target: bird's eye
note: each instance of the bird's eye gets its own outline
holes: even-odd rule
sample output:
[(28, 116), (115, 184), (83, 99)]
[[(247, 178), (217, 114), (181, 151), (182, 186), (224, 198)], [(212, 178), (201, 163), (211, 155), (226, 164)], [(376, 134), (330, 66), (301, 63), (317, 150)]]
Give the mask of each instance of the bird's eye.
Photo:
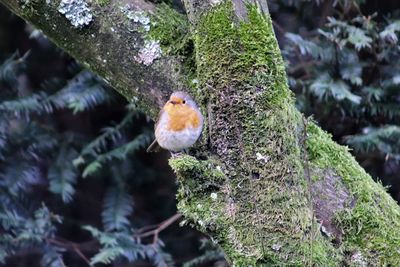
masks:
[(187, 102), (184, 100), (183, 99), (182, 104), (185, 104)]

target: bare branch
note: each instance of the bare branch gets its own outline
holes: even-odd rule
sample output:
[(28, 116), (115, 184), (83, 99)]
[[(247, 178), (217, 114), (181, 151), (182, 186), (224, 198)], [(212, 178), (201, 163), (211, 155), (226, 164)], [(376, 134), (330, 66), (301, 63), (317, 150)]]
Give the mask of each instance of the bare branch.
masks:
[(48, 239), (46, 241), (50, 244), (52, 244), (65, 249), (69, 251), (74, 252), (89, 266), (92, 266), (89, 259), (84, 255), (83, 250), (94, 247), (97, 242), (95, 240), (79, 244), (71, 241), (60, 238), (46, 238)]
[[(157, 243), (159, 233), (166, 229), (167, 228), (181, 218), (183, 216), (180, 214), (175, 214), (175, 215), (156, 225), (151, 226), (147, 226), (143, 228), (138, 230), (138, 233), (134, 236), (137, 238), (141, 238), (151, 236), (153, 236), (153, 244)], [(150, 229), (155, 227), (156, 228), (152, 230), (148, 230), (150, 227)]]

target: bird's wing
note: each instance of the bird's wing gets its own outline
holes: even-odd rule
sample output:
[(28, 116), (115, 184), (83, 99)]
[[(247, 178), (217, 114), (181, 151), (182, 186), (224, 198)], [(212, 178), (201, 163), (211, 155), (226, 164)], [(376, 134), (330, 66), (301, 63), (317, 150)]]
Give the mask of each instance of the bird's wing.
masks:
[[(158, 152), (162, 149), (161, 148), (158, 143), (156, 139), (149, 145), (149, 146), (146, 151), (147, 153), (152, 152)], [(161, 109), (158, 115), (157, 119), (155, 123), (155, 129), (156, 129), (160, 121), (160, 120), (163, 110)]]
[(148, 153), (153, 152), (158, 152), (162, 149), (161, 148), (158, 143), (156, 139), (150, 144), (151, 145), (147, 148), (146, 152)]
[(155, 122), (154, 129), (156, 129), (157, 128), (161, 118), (163, 111), (164, 113), (163, 109), (161, 109), (158, 114), (157, 118)]

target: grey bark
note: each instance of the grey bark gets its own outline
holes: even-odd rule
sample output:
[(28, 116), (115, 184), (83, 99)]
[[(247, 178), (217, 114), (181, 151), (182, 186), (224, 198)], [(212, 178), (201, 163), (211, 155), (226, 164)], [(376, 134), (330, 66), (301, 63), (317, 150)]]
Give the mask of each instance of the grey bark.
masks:
[(144, 12), (148, 18), (156, 12), (156, 5), (145, 0), (123, 1), (113, 0), (105, 7), (101, 7), (94, 2), (90, 7), (94, 19), (89, 25), (78, 28), (74, 27), (66, 17), (58, 11), (60, 1), (49, 1), (49, 5), (44, 1), (31, 0), (27, 1), (10, 0), (2, 0), (0, 3), (39, 29), (58, 46), (73, 56), (88, 68), (105, 78), (113, 87), (130, 101), (135, 102), (143, 109), (149, 111), (154, 117), (163, 103), (165, 98), (172, 92), (172, 88), (182, 89), (183, 85), (180, 73), (180, 60), (172, 56), (163, 56), (156, 60), (148, 66), (139, 62), (135, 59), (144, 46), (146, 34), (141, 23), (128, 18), (123, 9), (127, 4), (131, 7), (133, 12), (138, 11)]

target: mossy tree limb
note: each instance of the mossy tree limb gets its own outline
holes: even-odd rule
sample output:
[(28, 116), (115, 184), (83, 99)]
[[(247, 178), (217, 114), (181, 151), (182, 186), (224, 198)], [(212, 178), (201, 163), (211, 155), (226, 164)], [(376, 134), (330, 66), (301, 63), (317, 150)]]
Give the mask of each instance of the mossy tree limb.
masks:
[[(152, 52), (146, 51), (146, 45), (153, 41), (157, 43), (166, 42), (151, 36), (152, 23), (158, 16), (160, 10), (166, 11), (168, 7), (164, 4), (155, 4), (144, 0), (126, 1), (115, 0), (103, 1), (88, 1), (88, 7), (93, 18), (88, 25), (83, 25), (79, 27), (73, 27), (72, 20), (79, 21), (79, 17), (67, 19), (60, 11), (60, 0), (53, 1), (39, 0), (0, 0), (0, 3), (39, 29), (58, 46), (73, 56), (88, 68), (105, 78), (112, 86), (129, 100), (136, 103), (154, 117), (167, 96), (176, 88), (183, 88), (187, 82), (187, 78), (182, 75), (182, 58), (168, 53), (156, 54), (158, 46), (154, 44)], [(182, 15), (170, 8), (169, 13), (175, 12), (175, 22), (182, 18), (186, 20)], [(178, 30), (182, 31), (182, 27)]]
[[(7, 7), (42, 30), (58, 45), (105, 78), (120, 92), (130, 100), (135, 100), (154, 116), (170, 91), (184, 87), (195, 96), (207, 118), (202, 143), (191, 151), (194, 156), (183, 156), (172, 158), (170, 164), (177, 174), (179, 183), (178, 206), (189, 222), (211, 236), (224, 250), (229, 261), (235, 266), (340, 266), (347, 265), (358, 266), (400, 265), (400, 209), (379, 184), (375, 183), (355, 161), (345, 148), (334, 143), (329, 136), (314, 124), (304, 119), (294, 106), (293, 97), (288, 88), (283, 62), (273, 31), (266, 2), (261, 0), (184, 0), (191, 26), (191, 36), (187, 36), (187, 25), (184, 18), (173, 10), (141, 0), (129, 1), (134, 11), (143, 11), (158, 23), (148, 33), (140, 19), (129, 17), (121, 10), (127, 2), (113, 0), (98, 6), (92, 1), (93, 21), (87, 26), (75, 29), (64, 16), (57, 11), (60, 1), (30, 0), (0, 0)], [(136, 59), (147, 40), (158, 40), (166, 51), (164, 55), (147, 65)], [(191, 40), (194, 40), (197, 87), (186, 87), (194, 74), (185, 68), (192, 65)]]
[(375, 183), (356, 162), (346, 149), (334, 143), (331, 138), (313, 123), (308, 121), (295, 109), (293, 97), (288, 88), (284, 66), (264, 0), (247, 0), (207, 1), (185, 0), (195, 42), (197, 72), (201, 94), (197, 97), (207, 109), (209, 147), (196, 150), (209, 158), (205, 162), (189, 157), (185, 157), (169, 160), (176, 172), (181, 185), (178, 195), (180, 210), (194, 225), (214, 238), (226, 252), (227, 257), (234, 266), (341, 266), (345, 265), (360, 266), (400, 265), (400, 218), (399, 207), (388, 195), (380, 184)]
[[(202, 1), (202, 12), (188, 12), (196, 17), (190, 19), (195, 40), (197, 72), (204, 102), (207, 102), (209, 119), (209, 137), (211, 146), (206, 153), (224, 177), (221, 182), (220, 175), (211, 175), (209, 171), (212, 167), (200, 167), (204, 164), (211, 165), (209, 161), (198, 163), (193, 168), (199, 170), (187, 172), (187, 166), (178, 159), (171, 160), (171, 164), (177, 172), (182, 185), (179, 195), (179, 208), (188, 218), (192, 218), (202, 231), (206, 231), (220, 243), (228, 258), (234, 266), (255, 266), (306, 265), (311, 263), (323, 266), (332, 266), (340, 260), (340, 255), (331, 243), (313, 225), (313, 209), (309, 197), (308, 184), (303, 171), (301, 137), (304, 128), (301, 115), (296, 111), (291, 93), (288, 89), (284, 66), (268, 14), (262, 13), (260, 6), (265, 6), (265, 2), (249, 1), (222, 1), (216, 5), (214, 1)], [(186, 4), (188, 10), (196, 9), (192, 1), (188, 0)], [(216, 182), (213, 177), (219, 177)]]

